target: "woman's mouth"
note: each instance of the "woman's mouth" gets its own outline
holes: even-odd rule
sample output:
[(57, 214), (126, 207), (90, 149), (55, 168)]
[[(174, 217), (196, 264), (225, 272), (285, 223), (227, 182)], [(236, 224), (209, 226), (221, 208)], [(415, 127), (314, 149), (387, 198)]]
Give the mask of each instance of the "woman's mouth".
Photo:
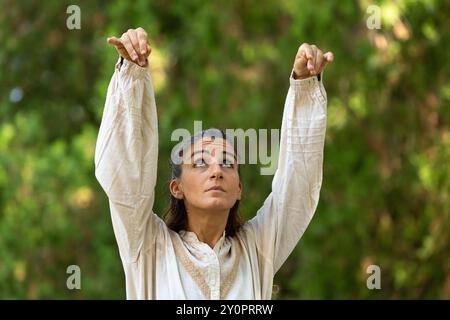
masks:
[(206, 190), (205, 192), (212, 191), (216, 191), (225, 192), (225, 191), (222, 187), (218, 186), (213, 186), (215, 187), (212, 187)]

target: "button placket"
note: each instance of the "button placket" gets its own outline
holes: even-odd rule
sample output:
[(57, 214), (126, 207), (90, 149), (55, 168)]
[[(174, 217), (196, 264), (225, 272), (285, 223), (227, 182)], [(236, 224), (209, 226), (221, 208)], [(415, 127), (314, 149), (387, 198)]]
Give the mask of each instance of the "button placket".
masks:
[(210, 270), (210, 281), (211, 299), (220, 299), (220, 285), (221, 287), (220, 278), (220, 265), (219, 260), (217, 256), (213, 250), (209, 248), (210, 252), (209, 253), (209, 258), (211, 263)]

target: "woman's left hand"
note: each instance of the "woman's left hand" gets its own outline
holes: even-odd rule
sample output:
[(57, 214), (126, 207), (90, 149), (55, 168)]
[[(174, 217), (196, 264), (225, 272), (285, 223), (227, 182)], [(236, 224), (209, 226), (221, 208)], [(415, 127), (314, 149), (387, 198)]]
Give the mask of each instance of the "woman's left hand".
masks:
[(293, 69), (294, 73), (293, 74), (294, 79), (304, 79), (321, 73), (325, 67), (329, 62), (333, 61), (334, 57), (332, 52), (328, 52), (324, 54), (321, 49), (314, 45), (310, 45), (304, 42), (299, 48), (295, 58)]

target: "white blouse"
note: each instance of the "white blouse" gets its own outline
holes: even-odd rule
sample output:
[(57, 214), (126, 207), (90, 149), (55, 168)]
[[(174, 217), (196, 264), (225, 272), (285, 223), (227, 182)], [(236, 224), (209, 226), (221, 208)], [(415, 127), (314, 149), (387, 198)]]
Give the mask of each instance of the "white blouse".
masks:
[(174, 232), (152, 211), (157, 173), (158, 155), (158, 137), (157, 114), (152, 79), (147, 69), (125, 60), (122, 64), (118, 63), (108, 88), (104, 112), (98, 136), (95, 155), (95, 176), (108, 196), (113, 226), (126, 278), (127, 299), (271, 299), (274, 276), (294, 248), (310, 222), (318, 204), (322, 178), (323, 152), (326, 127), (327, 98), (322, 82), (316, 76), (301, 80), (295, 80), (291, 77), (283, 114), (278, 167), (273, 179), (271, 192), (253, 219), (247, 221), (235, 237), (228, 237), (224, 233), (213, 249), (206, 244), (199, 241), (195, 233), (186, 231)]

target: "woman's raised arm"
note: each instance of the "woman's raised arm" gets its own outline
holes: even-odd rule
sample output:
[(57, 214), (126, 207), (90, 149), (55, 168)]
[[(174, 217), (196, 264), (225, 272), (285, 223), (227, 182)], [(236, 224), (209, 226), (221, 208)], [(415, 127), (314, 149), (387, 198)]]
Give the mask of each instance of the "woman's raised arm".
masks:
[(323, 156), (326, 125), (327, 96), (320, 76), (326, 64), (334, 59), (331, 52), (324, 54), (317, 47), (303, 44), (299, 49), (295, 59), (293, 70), (290, 79), (290, 86), (285, 103), (281, 131), (280, 151), (278, 165), (272, 184), (272, 191), (253, 219), (246, 226), (256, 244), (261, 266), (271, 266), (265, 270), (270, 277), (275, 274), (290, 254), (303, 234), (312, 218), (317, 207), (322, 181), (322, 174)]
[(114, 45), (121, 56), (108, 88), (105, 106), (96, 146), (95, 155), (95, 173), (96, 177), (109, 199), (110, 208), (113, 226), (123, 263), (131, 263), (136, 261), (140, 251), (145, 250), (144, 245), (151, 245), (155, 238), (156, 230), (162, 222), (152, 211), (157, 172), (158, 146), (158, 137), (157, 114), (152, 79), (146, 66), (150, 48), (147, 43), (147, 34), (141, 29), (129, 30), (119, 39), (114, 37), (108, 39), (108, 43)]

